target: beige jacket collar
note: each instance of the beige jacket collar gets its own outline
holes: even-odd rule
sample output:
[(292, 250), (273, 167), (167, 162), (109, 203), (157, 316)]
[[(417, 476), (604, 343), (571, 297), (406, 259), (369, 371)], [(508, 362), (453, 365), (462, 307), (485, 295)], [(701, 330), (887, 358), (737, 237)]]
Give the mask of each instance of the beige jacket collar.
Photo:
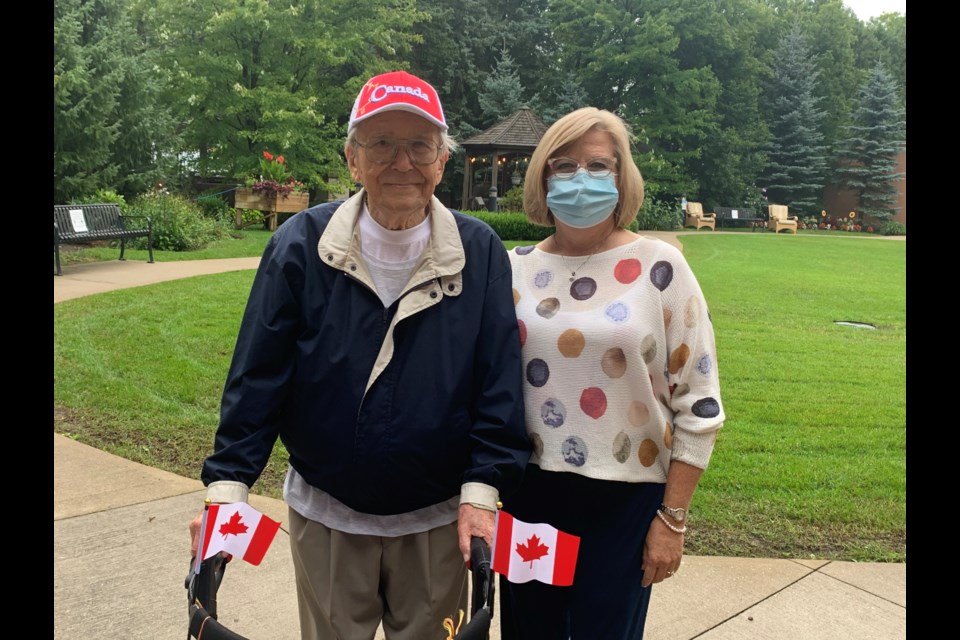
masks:
[[(431, 239), (411, 277), (400, 296), (397, 310), (392, 318), (366, 386), (366, 393), (391, 360), (394, 352), (393, 331), (399, 322), (442, 301), (445, 296), (459, 296), (462, 290), (462, 271), (466, 262), (463, 246), (454, 215), (433, 196), (430, 203)], [(319, 256), (323, 262), (350, 275), (374, 291), (375, 285), (362, 259), (360, 247), (359, 216), (362, 210), (364, 192), (362, 190), (341, 205), (332, 216), (318, 243)]]

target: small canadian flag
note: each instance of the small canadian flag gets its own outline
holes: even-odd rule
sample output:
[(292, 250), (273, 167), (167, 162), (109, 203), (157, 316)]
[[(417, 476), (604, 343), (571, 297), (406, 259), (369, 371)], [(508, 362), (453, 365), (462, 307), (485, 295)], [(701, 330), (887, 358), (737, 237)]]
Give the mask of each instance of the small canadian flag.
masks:
[(579, 537), (563, 532), (548, 524), (542, 523), (531, 524), (519, 520), (501, 509), (497, 514), (494, 536), (493, 570), (505, 576), (512, 583), (523, 583), (534, 580), (557, 586), (571, 586), (573, 581), (580, 541)]
[(280, 527), (280, 522), (268, 518), (246, 503), (212, 504), (205, 509), (201, 527), (201, 551), (198, 555), (197, 566), (203, 560), (223, 551), (240, 558), (254, 565), (259, 565)]

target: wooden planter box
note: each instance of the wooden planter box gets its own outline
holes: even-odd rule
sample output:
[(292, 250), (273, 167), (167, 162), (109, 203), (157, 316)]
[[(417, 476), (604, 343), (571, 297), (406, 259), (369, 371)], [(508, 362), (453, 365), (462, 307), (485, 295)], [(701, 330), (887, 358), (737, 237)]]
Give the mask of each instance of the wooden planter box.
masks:
[(307, 208), (309, 204), (309, 192), (292, 191), (285, 198), (274, 193), (255, 192), (252, 188), (238, 188), (235, 193), (236, 225), (239, 229), (242, 225), (242, 210), (246, 209), (262, 211), (271, 231), (277, 230), (277, 213), (295, 213)]

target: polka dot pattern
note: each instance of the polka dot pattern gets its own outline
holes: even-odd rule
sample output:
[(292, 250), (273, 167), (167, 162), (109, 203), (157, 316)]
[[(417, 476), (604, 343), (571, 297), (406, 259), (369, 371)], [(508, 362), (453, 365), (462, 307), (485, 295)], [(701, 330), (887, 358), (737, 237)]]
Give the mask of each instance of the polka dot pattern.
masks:
[(663, 291), (670, 286), (673, 279), (673, 267), (669, 262), (663, 261), (657, 261), (650, 270), (650, 278), (652, 283), (658, 290)]
[(601, 363), (602, 371), (609, 377), (614, 379), (622, 377), (626, 371), (627, 363), (625, 354), (621, 348), (617, 347), (608, 349), (604, 354)]
[(657, 346), (655, 337), (649, 334), (644, 337), (641, 343), (640, 348), (641, 355), (645, 363), (649, 365), (655, 360), (657, 353)]
[(597, 291), (597, 284), (594, 279), (587, 277), (581, 277), (574, 281), (570, 287), (570, 296), (575, 300), (581, 301), (590, 299)]
[(686, 363), (690, 355), (690, 349), (686, 344), (682, 344), (670, 354), (668, 371), (672, 375), (677, 373)]
[(706, 376), (710, 374), (712, 370), (712, 361), (709, 354), (704, 354), (698, 361), (696, 367), (697, 371), (702, 375)]
[(612, 453), (614, 459), (619, 463), (623, 464), (629, 459), (632, 451), (631, 441), (628, 435), (621, 430), (614, 439)]
[(650, 411), (646, 404), (640, 401), (632, 401), (628, 411), (628, 422), (635, 427), (643, 427), (649, 422), (650, 416)]
[(528, 247), (517, 247), (511, 255), (514, 279), (514, 299), (525, 366), (525, 396), (530, 436), (536, 461), (544, 470), (574, 470), (588, 476), (663, 483), (675, 436), (674, 421), (684, 414), (682, 435), (689, 433), (688, 421), (722, 414), (715, 390), (716, 369), (711, 348), (700, 340), (702, 326), (710, 320), (699, 290), (690, 287), (690, 270), (656, 240), (637, 241), (636, 248), (626, 247), (596, 254), (570, 281), (570, 266), (559, 256)]
[(716, 399), (711, 397), (707, 397), (696, 401), (692, 406), (692, 411), (695, 416), (703, 418), (709, 418), (716, 417), (720, 412), (720, 406)]
[(564, 440), (561, 446), (561, 455), (566, 463), (575, 467), (581, 467), (586, 463), (588, 456), (588, 450), (586, 444), (582, 438), (575, 436), (570, 436)]
[(537, 273), (534, 279), (534, 287), (541, 289), (548, 287), (552, 283), (554, 276), (553, 271), (545, 270)]
[(542, 437), (538, 433), (533, 433), (529, 435), (533, 449), (533, 452), (538, 458), (543, 456), (544, 449), (544, 445)]
[(642, 267), (639, 260), (631, 258), (622, 260), (618, 262), (614, 269), (614, 276), (617, 281), (623, 284), (628, 284), (632, 283), (641, 275)]
[(695, 297), (689, 297), (684, 308), (684, 326), (690, 329), (695, 328), (699, 322), (699, 311), (700, 307)]
[(540, 413), (543, 424), (552, 428), (559, 428), (565, 423), (566, 419), (567, 411), (564, 405), (558, 400), (554, 398), (550, 398), (541, 405)]
[(536, 313), (545, 319), (549, 319), (556, 315), (560, 307), (560, 301), (556, 298), (548, 298), (541, 301), (536, 308)]
[(580, 356), (586, 344), (584, 336), (581, 331), (574, 329), (568, 329), (561, 334), (557, 341), (557, 347), (559, 352), (566, 358), (576, 358)]
[(673, 433), (673, 426), (668, 422), (665, 426), (663, 437), (664, 444), (667, 449), (672, 449)]
[(615, 324), (621, 324), (627, 321), (630, 316), (630, 312), (628, 306), (621, 302), (614, 302), (607, 306), (604, 311), (605, 316), (612, 322)]
[(592, 387), (584, 390), (581, 395), (580, 402), (581, 410), (591, 418), (598, 419), (605, 414), (607, 407), (607, 399), (605, 394), (602, 389), (596, 387)]
[(637, 454), (641, 464), (645, 467), (649, 467), (654, 465), (659, 454), (659, 448), (653, 440), (649, 439), (644, 439), (639, 446)]
[(543, 387), (547, 382), (550, 376), (548, 364), (543, 359), (535, 358), (528, 363), (526, 371), (526, 376), (528, 383), (535, 387)]

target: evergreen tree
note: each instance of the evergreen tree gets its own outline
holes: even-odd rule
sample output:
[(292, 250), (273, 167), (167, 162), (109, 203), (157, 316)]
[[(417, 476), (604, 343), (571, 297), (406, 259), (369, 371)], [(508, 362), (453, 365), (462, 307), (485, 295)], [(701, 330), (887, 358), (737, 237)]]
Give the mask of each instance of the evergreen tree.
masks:
[(895, 182), (904, 175), (896, 172), (896, 157), (903, 145), (904, 118), (900, 108), (896, 82), (886, 70), (882, 63), (878, 62), (860, 91), (858, 104), (853, 114), (853, 123), (847, 127), (848, 136), (845, 142), (838, 171), (844, 187), (857, 192), (859, 196), (860, 213), (882, 220), (890, 219), (898, 209), (895, 205), (896, 191)]
[(773, 71), (774, 80), (768, 94), (770, 107), (768, 122), (771, 138), (766, 147), (767, 162), (759, 182), (768, 189), (769, 203), (787, 205), (797, 214), (813, 214), (820, 211), (826, 172), (822, 127), (824, 112), (819, 108), (815, 90), (818, 77), (815, 58), (806, 44), (804, 35), (796, 23), (782, 39), (775, 55)]
[(580, 108), (590, 105), (589, 97), (583, 87), (572, 72), (568, 72), (562, 78), (559, 86), (553, 92), (553, 99), (550, 104), (545, 104), (540, 110), (544, 122), (548, 125), (571, 112)]
[(93, 3), (76, 0), (58, 0), (54, 5), (54, 204), (69, 203), (102, 188), (112, 188), (119, 170), (111, 154), (111, 148), (118, 135), (119, 124), (113, 116), (120, 90), (121, 74), (108, 23), (95, 20), (96, 8)]
[(488, 76), (484, 82), (484, 90), (478, 97), (483, 120), (481, 125), (486, 128), (511, 115), (524, 106), (523, 89), (513, 59), (505, 49), (493, 73)]

